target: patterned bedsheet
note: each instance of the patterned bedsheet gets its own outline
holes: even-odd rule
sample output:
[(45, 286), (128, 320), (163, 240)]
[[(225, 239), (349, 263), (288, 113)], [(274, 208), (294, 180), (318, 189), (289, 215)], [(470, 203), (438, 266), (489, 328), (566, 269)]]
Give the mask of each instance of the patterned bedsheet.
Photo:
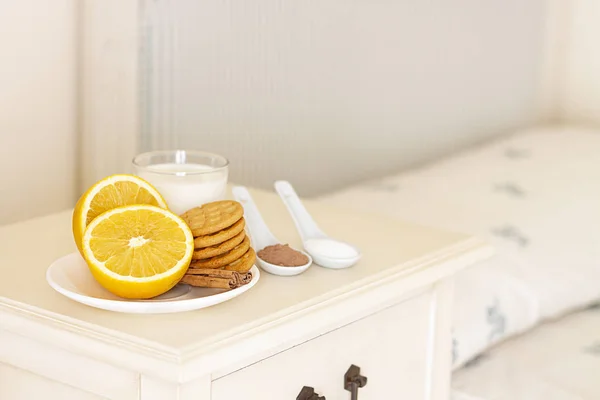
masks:
[(588, 306), (600, 299), (600, 132), (568, 127), (551, 127), (525, 130), (420, 168), (357, 185), (320, 198), (325, 201), (352, 208), (372, 210), (419, 223), (479, 235), (491, 242), (497, 250), (497, 257), (457, 275), (453, 352), (456, 369), (496, 344), (518, 334), (528, 331), (543, 321), (559, 317)]
[(523, 335), (509, 340), (480, 355), (453, 374), (453, 400), (600, 400), (600, 306), (596, 306), (552, 322), (548, 322)]

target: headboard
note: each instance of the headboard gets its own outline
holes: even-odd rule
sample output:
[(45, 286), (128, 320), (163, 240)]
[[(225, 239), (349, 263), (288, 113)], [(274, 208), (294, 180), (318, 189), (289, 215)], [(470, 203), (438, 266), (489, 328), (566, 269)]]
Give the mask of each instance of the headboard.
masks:
[[(436, 0), (430, 1), (398, 0), (261, 0), (249, 1), (143, 0), (139, 10), (130, 14), (140, 23), (136, 99), (139, 110), (139, 150), (180, 147), (208, 150), (226, 155), (231, 161), (231, 181), (269, 189), (276, 178), (293, 180), (302, 195), (314, 195), (414, 165), (536, 121), (545, 41), (545, 28), (548, 0)], [(97, 23), (96, 30), (106, 29), (106, 24)], [(111, 100), (120, 96), (111, 91)], [(98, 41), (101, 52), (105, 42)]]

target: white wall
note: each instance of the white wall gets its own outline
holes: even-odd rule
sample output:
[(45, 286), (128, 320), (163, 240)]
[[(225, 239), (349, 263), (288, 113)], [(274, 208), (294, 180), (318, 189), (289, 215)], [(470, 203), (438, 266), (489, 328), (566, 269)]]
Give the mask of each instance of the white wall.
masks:
[[(108, 173), (127, 169), (137, 135), (137, 106), (142, 106), (142, 127), (146, 137), (145, 147), (181, 145), (211, 149), (228, 155), (234, 161), (232, 179), (265, 187), (275, 175), (297, 181), (306, 195), (329, 187), (332, 178), (338, 185), (405, 166), (518, 126), (539, 120), (541, 109), (543, 118), (600, 126), (600, 27), (600, 4), (595, 0), (507, 0), (459, 0), (455, 2), (367, 1), (342, 2), (338, 0), (291, 2), (261, 0), (253, 3), (237, 2), (148, 1), (0, 0), (0, 189), (0, 224), (71, 207), (78, 190), (74, 189), (83, 169), (84, 184)], [(84, 4), (84, 40), (89, 46), (83, 54), (84, 114), (77, 116), (77, 4)], [(168, 64), (141, 65), (145, 75), (137, 76), (137, 57), (174, 61)], [(171, 46), (182, 34), (197, 38), (180, 46)], [(179, 69), (184, 77), (174, 84), (167, 74)], [(76, 136), (77, 118), (85, 128), (83, 137)], [(141, 52), (136, 54), (136, 32), (140, 33)], [(376, 158), (361, 159), (360, 154), (376, 154)], [(118, 152), (108, 148), (126, 143)], [(192, 70), (198, 79), (185, 79)], [(77, 154), (79, 148), (86, 149), (85, 157)], [(152, 139), (159, 132), (167, 139)], [(180, 19), (176, 29), (168, 23)], [(322, 160), (330, 161), (325, 172)]]
[(600, 128), (600, 0), (573, 0), (568, 3), (570, 7), (564, 15), (566, 23), (565, 32), (565, 51), (563, 59), (563, 78), (560, 84), (560, 118), (564, 121), (572, 123), (581, 123)]
[(73, 205), (75, 178), (76, 121), (75, 26), (75, 0), (0, 0), (0, 224), (7, 223), (67, 208)]

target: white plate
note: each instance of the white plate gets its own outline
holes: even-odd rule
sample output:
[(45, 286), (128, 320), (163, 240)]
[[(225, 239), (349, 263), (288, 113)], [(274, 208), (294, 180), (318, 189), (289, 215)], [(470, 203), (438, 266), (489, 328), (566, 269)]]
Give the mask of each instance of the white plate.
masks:
[(259, 269), (254, 265), (251, 270), (253, 277), (250, 283), (235, 289), (230, 290), (192, 287), (184, 284), (177, 285), (167, 293), (150, 300), (126, 300), (111, 293), (98, 284), (91, 274), (85, 262), (79, 253), (72, 253), (57, 260), (48, 267), (46, 277), (48, 282), (53, 289), (67, 297), (80, 303), (105, 310), (128, 313), (171, 313), (195, 310), (215, 305), (224, 302), (240, 295), (250, 289), (258, 282), (260, 275)]

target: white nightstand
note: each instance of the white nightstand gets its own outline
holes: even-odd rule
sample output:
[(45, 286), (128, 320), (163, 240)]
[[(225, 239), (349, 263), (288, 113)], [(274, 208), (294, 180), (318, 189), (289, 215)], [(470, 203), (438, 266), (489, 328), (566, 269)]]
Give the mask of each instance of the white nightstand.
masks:
[[(316, 266), (296, 277), (276, 277), (263, 272), (258, 285), (244, 295), (223, 304), (194, 312), (163, 315), (132, 315), (113, 313), (80, 305), (54, 292), (45, 282), (45, 270), (54, 259), (76, 250), (71, 237), (70, 211), (0, 228), (0, 399), (14, 400), (49, 399), (72, 400), (110, 399), (129, 400), (295, 400), (305, 385), (328, 400), (349, 400), (351, 395), (344, 387), (344, 376), (352, 364), (360, 367), (360, 375), (368, 377), (367, 385), (357, 391), (359, 400), (410, 399), (448, 399), (450, 372), (451, 342), (452, 276), (462, 269), (490, 256), (492, 249), (477, 239), (371, 215), (359, 214), (308, 201), (306, 205), (326, 232), (355, 244), (364, 252), (363, 260), (348, 270), (330, 270)], [(260, 191), (252, 192), (268, 224), (280, 239), (299, 247), (299, 239), (287, 211), (276, 195)]]

